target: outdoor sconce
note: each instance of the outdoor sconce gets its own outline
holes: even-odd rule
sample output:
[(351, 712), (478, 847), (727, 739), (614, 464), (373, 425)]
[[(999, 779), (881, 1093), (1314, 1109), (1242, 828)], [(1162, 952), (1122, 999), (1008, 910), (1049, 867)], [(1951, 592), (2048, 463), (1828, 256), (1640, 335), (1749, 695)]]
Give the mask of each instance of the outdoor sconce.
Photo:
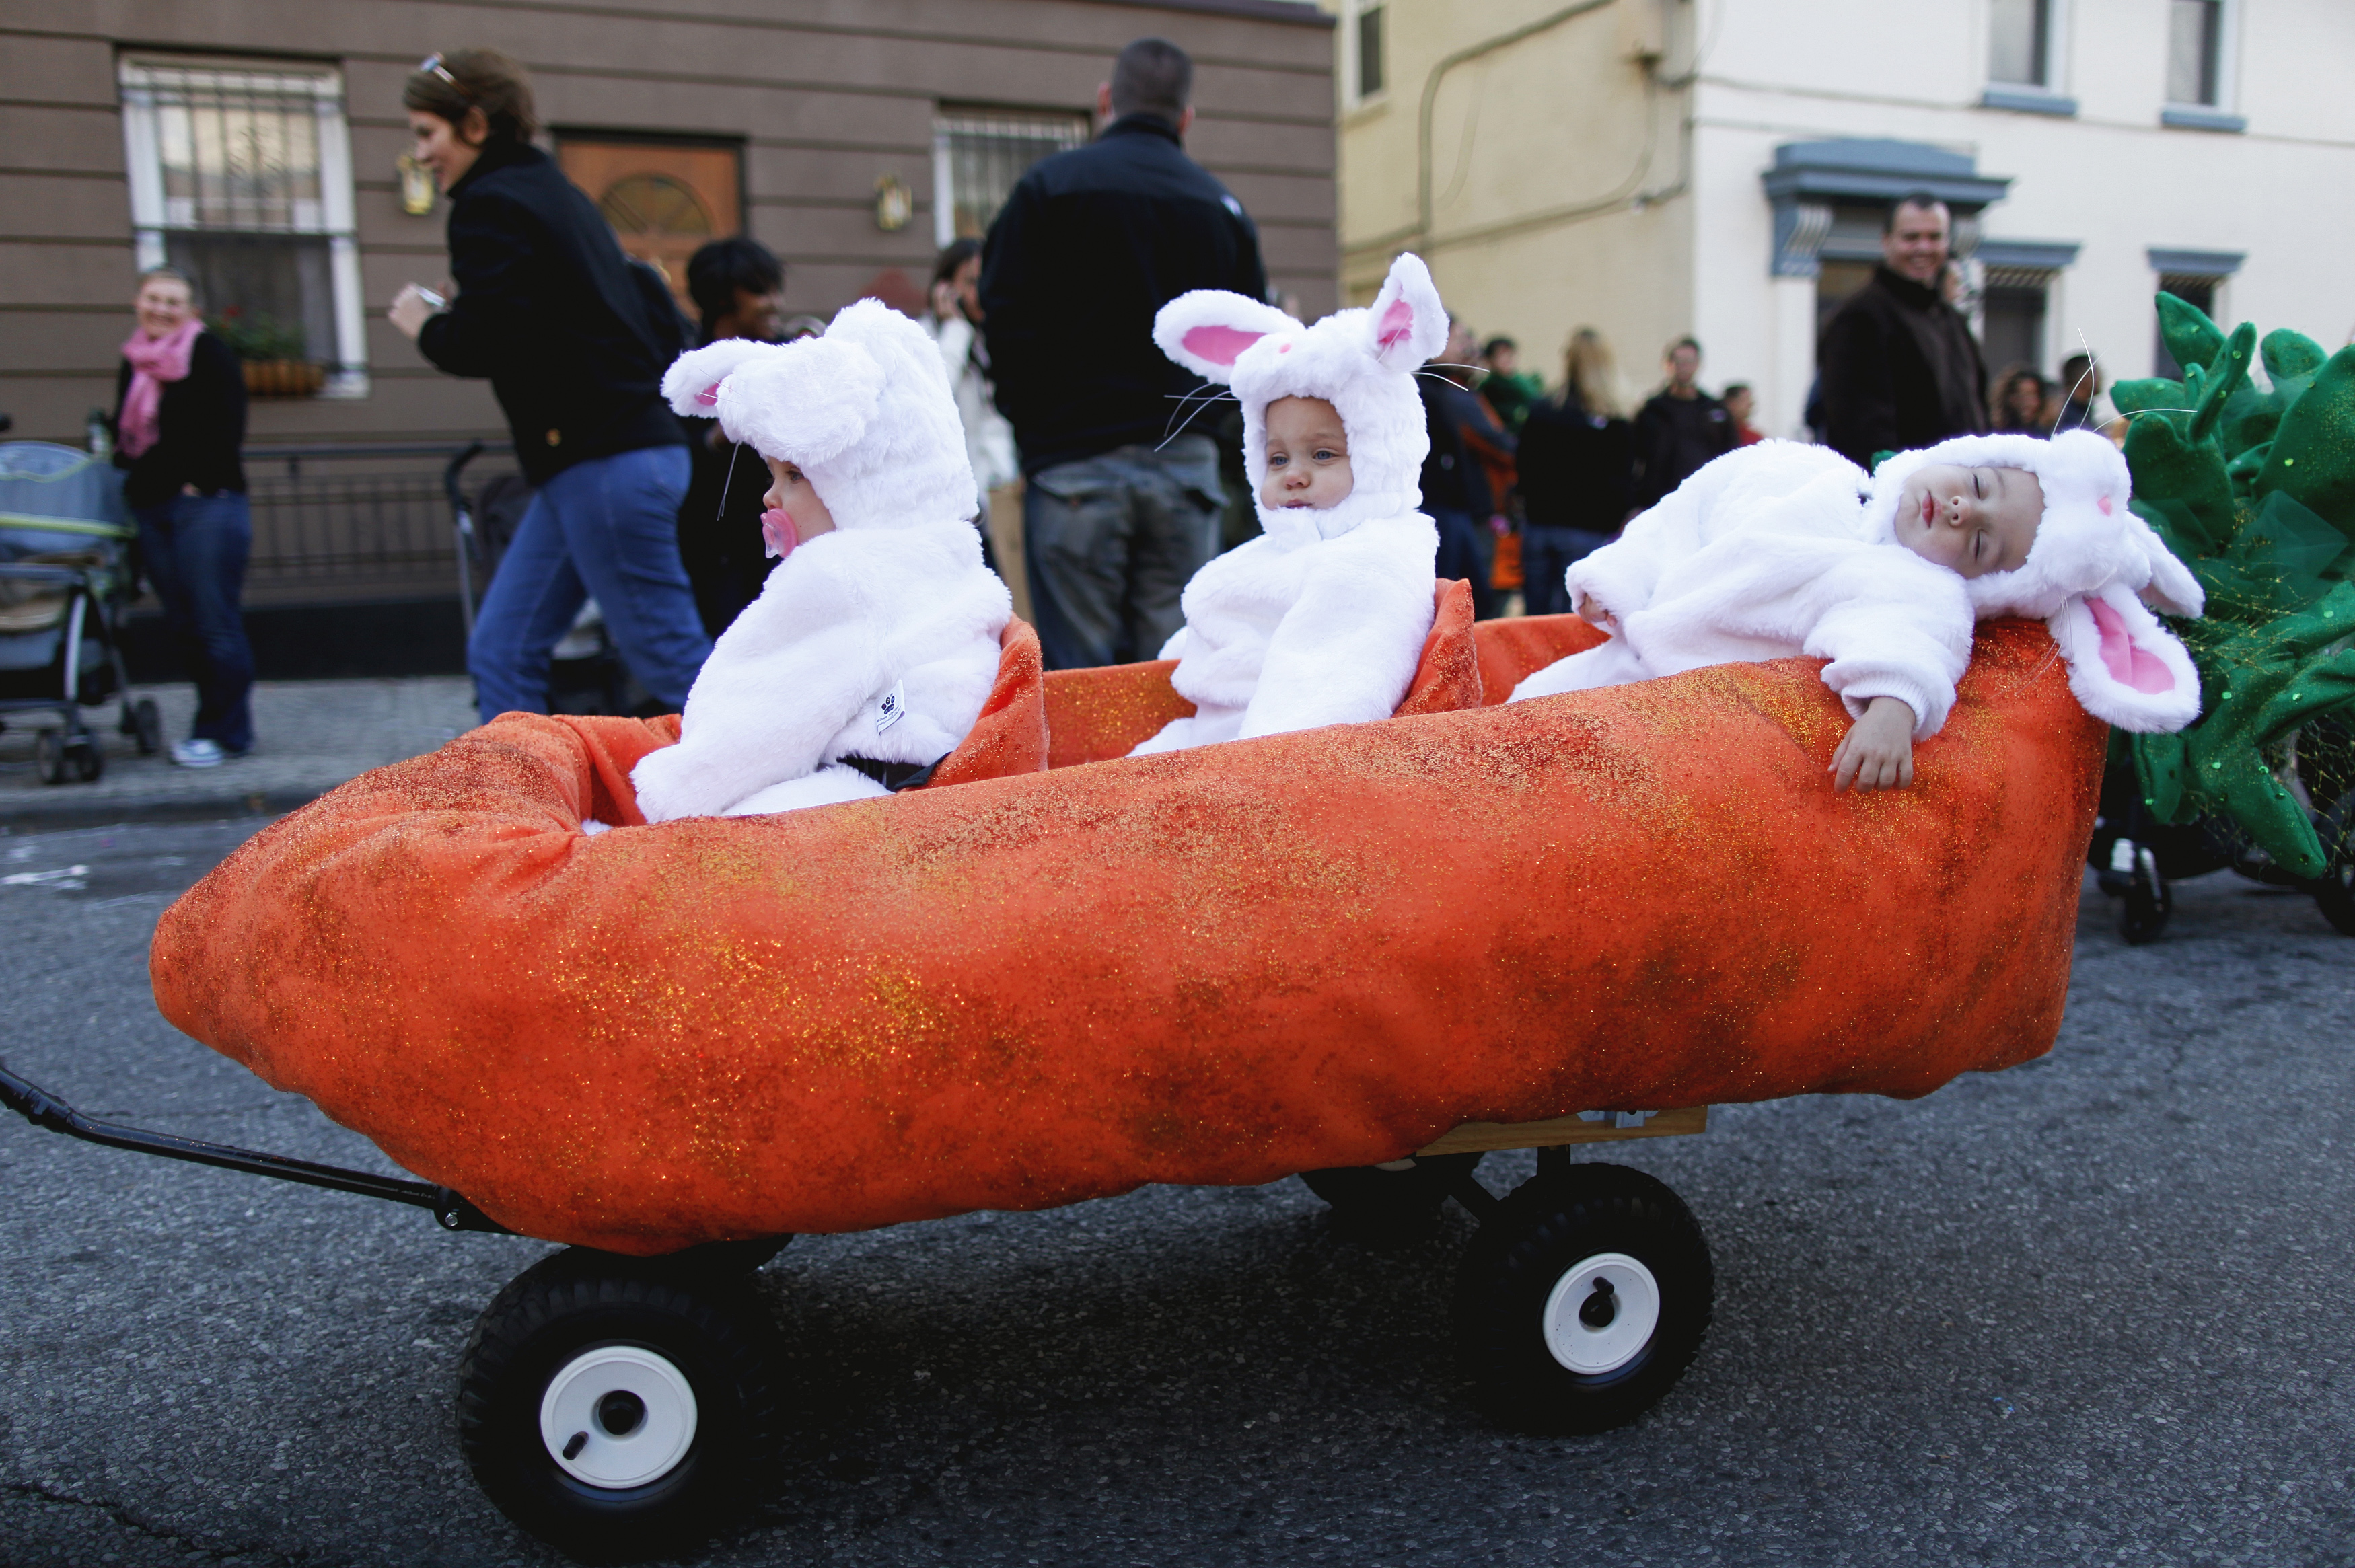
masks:
[(424, 216), (430, 214), (435, 203), (437, 194), (433, 172), (405, 153), (398, 158), (402, 210), (410, 216)]
[(887, 232), (898, 231), (907, 226), (912, 217), (913, 194), (910, 186), (896, 175), (887, 174), (879, 178), (876, 184), (875, 220), (879, 228)]

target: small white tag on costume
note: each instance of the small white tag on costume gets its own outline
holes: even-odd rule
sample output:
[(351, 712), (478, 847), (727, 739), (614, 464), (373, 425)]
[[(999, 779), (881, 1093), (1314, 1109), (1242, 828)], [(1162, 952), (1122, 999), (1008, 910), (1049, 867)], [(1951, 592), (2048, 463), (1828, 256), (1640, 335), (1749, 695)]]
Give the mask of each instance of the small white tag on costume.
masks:
[(896, 682), (881, 701), (876, 721), (876, 730), (879, 735), (887, 730), (905, 715), (905, 698), (903, 683)]

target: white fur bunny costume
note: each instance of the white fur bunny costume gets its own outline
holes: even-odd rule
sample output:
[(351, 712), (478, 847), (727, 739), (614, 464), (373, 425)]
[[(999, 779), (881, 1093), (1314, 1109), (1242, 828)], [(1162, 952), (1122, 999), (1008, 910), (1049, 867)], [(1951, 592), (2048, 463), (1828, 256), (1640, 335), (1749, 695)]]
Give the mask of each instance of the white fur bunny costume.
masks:
[(837, 526), (788, 552), (755, 599), (719, 637), (686, 702), (680, 743), (648, 754), (632, 771), (639, 803), (649, 823), (690, 815), (766, 813), (890, 792), (881, 782), (837, 759), (930, 766), (952, 751), (974, 724), (997, 673), (1000, 633), (1012, 614), (1007, 588), (983, 563), (974, 516), (976, 493), (945, 370), (933, 343), (918, 324), (870, 298), (843, 308), (821, 336), (782, 345), (728, 340), (681, 355), (664, 378), (664, 393), (681, 414), (716, 412), (724, 435), (803, 470)]
[[(1272, 306), (1224, 291), (1194, 291), (1169, 302), (1156, 315), (1154, 340), (1172, 360), (1212, 380), (1230, 383), (1243, 411), (1246, 467), (1264, 534), (1209, 563), (1190, 579), (1180, 599), (1187, 622), (1161, 652), (1180, 661), (1172, 684), (1198, 707), (1136, 747), (1139, 755), (1220, 741), (1391, 716), (1411, 683), (1433, 619), (1436, 528), (1420, 507), (1419, 475), (1429, 447), (1423, 407), (1411, 377), (1446, 341), (1446, 315), (1426, 268), (1414, 255), (1401, 254), (1371, 308), (1341, 311), (1307, 327)], [(1271, 508), (1256, 500), (1267, 479), (1265, 413), (1269, 402), (1295, 395), (1331, 402), (1345, 428), (1354, 486), (1331, 508)]]
[[(1827, 448), (1765, 440), (1713, 461), (1565, 575), (1572, 595), (1588, 594), (1618, 621), (1609, 641), (1535, 673), (1515, 688), (1514, 700), (1673, 674), (1710, 664), (1804, 655), (1828, 659), (1822, 677), (1857, 716), (1874, 695), (1898, 696), (1914, 711), (1916, 741), (1942, 728), (1970, 652), (1973, 620), (2010, 613), (2045, 618), (2069, 665), (2072, 688), (2089, 713), (2124, 729), (2179, 730), (2199, 715), (2198, 677), (2187, 652), (2137, 597), (2147, 588), (2170, 613), (2198, 615), (2202, 596), (2195, 579), (2129, 509), (2129, 471), (2114, 445), (2091, 431), (2069, 431), (2048, 441), (2025, 435), (1966, 436), (1888, 459), (1872, 477)], [(1897, 544), (1893, 519), (1905, 482), (1924, 465), (2021, 469), (2037, 474), (2046, 503), (2034, 542), (2019, 567), (1967, 580)]]

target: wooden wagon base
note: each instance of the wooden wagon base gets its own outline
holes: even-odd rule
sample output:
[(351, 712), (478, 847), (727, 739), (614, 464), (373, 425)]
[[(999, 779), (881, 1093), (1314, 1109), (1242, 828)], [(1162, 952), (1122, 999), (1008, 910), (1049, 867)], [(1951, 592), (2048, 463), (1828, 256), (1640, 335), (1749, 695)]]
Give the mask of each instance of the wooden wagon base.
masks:
[(1465, 1122), (1416, 1153), (1418, 1157), (1544, 1148), (1582, 1143), (1700, 1134), (1707, 1129), (1708, 1107), (1702, 1106), (1656, 1112), (1588, 1112), (1540, 1121), (1515, 1124)]

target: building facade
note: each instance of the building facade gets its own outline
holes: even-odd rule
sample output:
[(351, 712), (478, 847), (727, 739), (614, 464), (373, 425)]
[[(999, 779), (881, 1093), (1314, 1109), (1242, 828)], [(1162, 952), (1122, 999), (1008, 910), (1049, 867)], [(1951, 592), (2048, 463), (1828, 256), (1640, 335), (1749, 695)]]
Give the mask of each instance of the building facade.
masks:
[(1473, 7), (1423, 0), (1327, 0), (1337, 19), (1344, 294), (1367, 300), (1394, 251), (1414, 248), (1431, 261), (1445, 299), (1484, 334), (1505, 334), (1555, 379), (1568, 334), (1591, 323), (1613, 340), (1634, 393), (1653, 384), (1662, 346), (1689, 332), (1705, 345), (1704, 384), (1745, 380), (1758, 389), (1760, 428), (1787, 435), (1799, 430), (1820, 323), (1878, 258), (1881, 215), (1893, 196), (1924, 187), (1949, 200), (1990, 371), (2019, 359), (2053, 375), (2068, 354), (2089, 348), (2113, 380), (2166, 370), (2150, 300), (2162, 285), (2228, 317), (2296, 328), (2336, 346), (2355, 324), (2355, 286), (2338, 260), (2355, 235), (2355, 213), (2335, 196), (2355, 179), (2355, 8), (2333, 0), (1506, 0)]
[[(91, 410), (109, 407), (136, 271), (169, 260), (198, 277), (208, 315), (258, 366), (249, 439), (257, 450), (505, 440), (487, 384), (441, 376), (384, 319), (401, 285), (443, 278), (446, 206), (408, 164), (401, 82), (430, 52), (469, 46), (504, 49), (531, 69), (547, 145), (612, 219), (624, 244), (682, 284), (684, 258), (707, 238), (748, 232), (786, 260), (786, 312), (825, 315), (865, 292), (918, 311), (937, 245), (981, 228), (1029, 161), (1087, 137), (1095, 93), (1120, 46), (1145, 34), (1171, 37), (1197, 59), (1196, 118), (1188, 146), (1252, 212), (1274, 284), (1320, 312), (1337, 300), (1331, 18), (1291, 0), (659, 0), (627, 9), (569, 0), (449, 8), (415, 0), (251, 0), (199, 7), (163, 0), (61, 0), (0, 12), (0, 401), (20, 437), (80, 443)], [(271, 507), (258, 520), (256, 594), (315, 599), (421, 591), (450, 581), (447, 513), (428, 483), (416, 547), (377, 549), (349, 535), (365, 521)], [(314, 549), (293, 535), (335, 535)]]

